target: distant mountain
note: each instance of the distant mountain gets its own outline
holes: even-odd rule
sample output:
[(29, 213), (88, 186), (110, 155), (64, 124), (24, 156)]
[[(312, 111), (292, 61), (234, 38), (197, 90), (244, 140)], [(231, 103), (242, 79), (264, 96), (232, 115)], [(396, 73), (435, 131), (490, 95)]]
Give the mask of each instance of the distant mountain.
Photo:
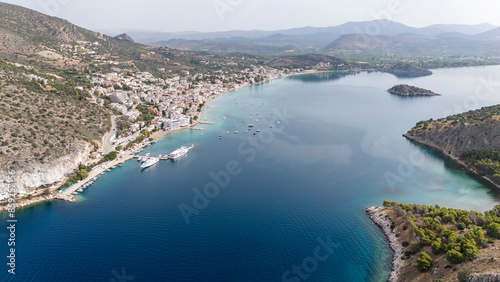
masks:
[(474, 39), (479, 40), (500, 40), (500, 27), (498, 27), (496, 28), (491, 30), (477, 35), (473, 37)]
[[(127, 31), (127, 33), (141, 43), (148, 44), (154, 44), (160, 41), (167, 41), (173, 39), (196, 40), (225, 40), (235, 37), (251, 39), (260, 39), (279, 34), (299, 38), (304, 38), (304, 36), (314, 37), (321, 36), (326, 37), (330, 36), (330, 42), (336, 38), (331, 38), (332, 35), (337, 37), (344, 34), (368, 33), (374, 26), (379, 29), (381, 35), (394, 35), (402, 33), (413, 33), (418, 31), (418, 28), (409, 27), (403, 24), (387, 20), (372, 20), (374, 21), (354, 22), (349, 22), (337, 26), (327, 27), (306, 27), (286, 29), (270, 31), (256, 30), (240, 30), (202, 33), (200, 32), (179, 32), (169, 33), (167, 32)], [(443, 31), (435, 30), (436, 34)]]
[[(141, 43), (155, 45), (165, 45), (171, 48), (176, 48), (194, 50), (203, 50), (222, 51), (227, 50), (226, 45), (232, 50), (244, 51), (267, 50), (271, 52), (275, 50), (287, 50), (291, 48), (296, 51), (306, 50), (323, 49), (338, 38), (347, 39), (342, 35), (349, 35), (371, 41), (372, 46), (340, 46), (343, 50), (352, 49), (360, 51), (370, 49), (374, 51), (380, 50), (384, 45), (390, 44), (404, 45), (408, 40), (412, 44), (416, 44), (422, 41), (439, 44), (443, 43), (448, 44), (447, 40), (455, 39), (472, 40), (490, 40), (499, 36), (488, 32), (493, 32), (495, 27), (489, 24), (471, 25), (435, 25), (419, 28), (412, 27), (389, 20), (382, 19), (373, 21), (349, 22), (336, 26), (326, 27), (303, 27), (270, 31), (258, 30), (240, 30), (204, 33), (200, 32), (184, 32), (172, 33), (133, 31), (127, 33)], [(430, 36), (433, 40), (443, 38), (444, 42), (429, 41)], [(371, 36), (379, 37), (379, 39), (367, 38)], [(432, 48), (441, 50), (438, 45)], [(366, 36), (356, 36), (360, 34), (366, 34)], [(390, 36), (386, 38), (380, 38), (382, 36)], [(392, 36), (391, 40), (387, 41)]]
[[(500, 40), (494, 42), (483, 40), (472, 40), (475, 38), (464, 35), (458, 36), (456, 33), (455, 36), (446, 36), (440, 37), (439, 35), (434, 37), (414, 35), (397, 35), (393, 36), (381, 35), (377, 36), (367, 35), (344, 35), (334, 41), (325, 48), (325, 51), (329, 51), (335, 53), (345, 53), (347, 52), (381, 54), (397, 54), (410, 56), (415, 55), (462, 55), (485, 56), (496, 56), (500, 55)], [(493, 38), (493, 34), (484, 35), (485, 38)]]
[(438, 24), (425, 27), (426, 29), (430, 28), (440, 30), (444, 33), (460, 33), (468, 35), (474, 35), (486, 32), (495, 28), (497, 27), (487, 23), (482, 23), (484, 24), (472, 25), (449, 24), (448, 25), (444, 24)]

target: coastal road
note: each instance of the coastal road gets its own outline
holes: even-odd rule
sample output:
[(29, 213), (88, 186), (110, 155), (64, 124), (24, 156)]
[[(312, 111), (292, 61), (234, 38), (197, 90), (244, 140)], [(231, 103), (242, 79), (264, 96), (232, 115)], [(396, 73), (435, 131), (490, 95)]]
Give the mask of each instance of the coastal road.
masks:
[(104, 151), (105, 155), (111, 152), (112, 150), (112, 144), (111, 139), (116, 132), (117, 132), (116, 125), (116, 119), (115, 115), (111, 115), (111, 120), (112, 126), (111, 131), (105, 139), (105, 142), (104, 147), (105, 145)]

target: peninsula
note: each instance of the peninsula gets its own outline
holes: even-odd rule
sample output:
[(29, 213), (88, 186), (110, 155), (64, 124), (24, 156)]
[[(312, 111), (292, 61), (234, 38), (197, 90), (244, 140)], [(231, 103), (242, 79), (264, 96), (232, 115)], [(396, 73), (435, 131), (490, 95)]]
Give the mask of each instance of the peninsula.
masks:
[(387, 67), (386, 72), (391, 73), (397, 76), (398, 77), (414, 77), (432, 75), (432, 71), (423, 68), (409, 63), (404, 62), (400, 62), (388, 68)]
[(428, 147), (437, 152), (449, 158), (458, 164), (464, 167), (474, 174), (489, 182), (500, 190), (500, 105), (495, 105), (464, 113), (450, 116), (436, 120), (431, 119), (426, 121), (420, 121), (413, 128), (403, 135), (408, 139)]
[(398, 84), (400, 85), (396, 85), (386, 91), (390, 92), (389, 93), (401, 96), (439, 96), (440, 94), (435, 93), (430, 90), (425, 89), (417, 87), (404, 84)]
[(437, 205), (432, 206), (413, 204), (409, 205), (384, 200), (383, 207), (370, 207), (366, 211), (371, 220), (380, 227), (389, 241), (394, 254), (392, 272), (388, 281), (497, 281), (488, 279), (496, 278), (500, 276), (491, 272), (500, 273), (500, 269), (497, 265), (497, 259), (500, 249), (498, 245), (500, 237), (500, 219), (498, 215), (500, 211), (500, 206), (496, 206), (494, 210), (483, 213), (441, 207)]

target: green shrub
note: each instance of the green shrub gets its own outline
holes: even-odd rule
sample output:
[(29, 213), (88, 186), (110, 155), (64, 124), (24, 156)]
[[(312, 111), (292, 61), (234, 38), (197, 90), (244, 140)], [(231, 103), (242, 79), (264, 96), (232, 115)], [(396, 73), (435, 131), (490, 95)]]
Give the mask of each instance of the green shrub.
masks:
[(450, 263), (454, 264), (458, 264), (462, 263), (464, 259), (462, 254), (459, 252), (455, 250), (449, 250), (447, 253), (446, 258)]
[(430, 268), (433, 261), (432, 259), (427, 253), (423, 252), (422, 252), (417, 260), (417, 269), (423, 272), (428, 270)]

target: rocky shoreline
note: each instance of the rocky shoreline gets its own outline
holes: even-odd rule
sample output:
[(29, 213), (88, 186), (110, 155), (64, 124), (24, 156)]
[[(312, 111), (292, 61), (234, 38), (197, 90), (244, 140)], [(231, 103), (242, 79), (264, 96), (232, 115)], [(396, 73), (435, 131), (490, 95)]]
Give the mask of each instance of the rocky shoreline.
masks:
[[(20, 199), (16, 200), (15, 204), (15, 208), (18, 209), (27, 207), (44, 202), (56, 200), (61, 200), (71, 202), (75, 202), (76, 200), (73, 196), (53, 195), (43, 195), (45, 196), (40, 196), (34, 197), (31, 199)], [(8, 211), (8, 204), (0, 206), (0, 213)]]
[(496, 184), (494, 181), (489, 178), (485, 176), (480, 175), (477, 171), (473, 169), (468, 166), (457, 157), (445, 152), (446, 151), (441, 148), (437, 147), (426, 142), (421, 140), (418, 140), (413, 136), (409, 133), (406, 133), (402, 135), (407, 139), (418, 144), (426, 147), (434, 152), (435, 152), (441, 155), (450, 160), (456, 164), (462, 167), (470, 173), (486, 182), (490, 185), (500, 190), (500, 185)]
[(366, 213), (370, 218), (382, 231), (389, 242), (389, 246), (393, 252), (393, 255), (391, 269), (392, 270), (387, 280), (387, 281), (392, 282), (398, 281), (398, 279), (403, 262), (402, 258), (404, 253), (403, 248), (397, 237), (395, 232), (391, 228), (392, 221), (388, 218), (385, 217), (386, 215), (383, 208), (377, 207), (371, 207), (366, 209)]

